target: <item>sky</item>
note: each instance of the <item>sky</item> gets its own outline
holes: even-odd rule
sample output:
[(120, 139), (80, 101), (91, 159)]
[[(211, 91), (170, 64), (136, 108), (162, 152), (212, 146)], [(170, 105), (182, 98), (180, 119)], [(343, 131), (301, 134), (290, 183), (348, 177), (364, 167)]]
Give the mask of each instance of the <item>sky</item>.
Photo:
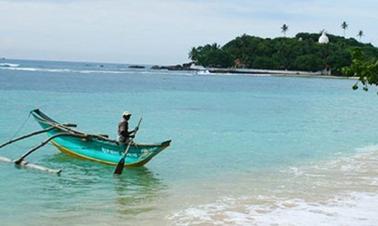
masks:
[(346, 35), (355, 38), (359, 30), (363, 30), (365, 36), (361, 39), (378, 47), (378, 31), (376, 23), (378, 19), (378, 0), (372, 0), (263, 0), (155, 0), (0, 0), (0, 57), (21, 59), (60, 60), (68, 61), (105, 62), (140, 64), (175, 64), (189, 62), (188, 53), (192, 47), (214, 42), (223, 45), (234, 38), (243, 34), (265, 37), (277, 37), (282, 35), (280, 28), (285, 22), (289, 27), (288, 36), (294, 36), (299, 32), (318, 32), (324, 29), (331, 34), (342, 35), (341, 22), (346, 21), (349, 25)]

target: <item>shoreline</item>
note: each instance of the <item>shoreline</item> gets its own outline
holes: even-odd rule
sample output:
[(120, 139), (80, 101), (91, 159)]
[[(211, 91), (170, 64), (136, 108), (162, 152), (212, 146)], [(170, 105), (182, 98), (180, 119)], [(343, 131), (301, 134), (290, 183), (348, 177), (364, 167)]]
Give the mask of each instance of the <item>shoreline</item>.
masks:
[(205, 70), (207, 70), (211, 73), (226, 73), (245, 74), (279, 74), (298, 75), (324, 75), (320, 72), (298, 71), (284, 70), (264, 69), (248, 69), (230, 68), (205, 68)]
[(357, 80), (360, 78), (356, 77), (345, 77), (341, 76), (325, 75), (302, 75), (284, 74), (270, 74), (271, 76), (276, 77), (288, 77), (305, 78), (312, 78), (329, 79), (333, 79), (350, 80)]
[(197, 70), (197, 73), (202, 71), (209, 72), (206, 74), (210, 75), (221, 74), (230, 74), (235, 75), (239, 74), (246, 75), (267, 75), (275, 77), (289, 77), (308, 78), (312, 78), (335, 79), (358, 80), (358, 77), (348, 77), (344, 76), (326, 75), (319, 72), (296, 71), (282, 70), (260, 69), (228, 69), (210, 68), (206, 68), (203, 70)]
[(330, 72), (316, 71), (317, 72), (309, 71), (287, 70), (261, 69), (241, 68), (214, 68), (210, 67), (208, 68), (194, 65), (190, 63), (179, 65), (162, 66), (154, 65), (148, 69), (153, 70), (161, 71), (159, 70), (172, 71), (177, 71), (194, 72), (198, 74), (205, 75), (225, 74), (224, 75), (230, 74), (235, 75), (233, 74), (256, 75), (266, 75), (280, 77), (290, 77), (313, 78), (338, 79), (343, 79), (358, 80), (358, 77), (352, 77), (331, 75)]

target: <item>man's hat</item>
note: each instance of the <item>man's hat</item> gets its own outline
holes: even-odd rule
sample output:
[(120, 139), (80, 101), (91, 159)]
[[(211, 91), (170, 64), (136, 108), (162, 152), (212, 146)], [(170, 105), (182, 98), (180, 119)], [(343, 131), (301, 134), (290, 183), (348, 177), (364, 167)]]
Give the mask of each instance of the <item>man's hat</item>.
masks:
[(131, 116), (131, 113), (127, 111), (123, 112), (122, 116), (126, 117), (127, 116)]

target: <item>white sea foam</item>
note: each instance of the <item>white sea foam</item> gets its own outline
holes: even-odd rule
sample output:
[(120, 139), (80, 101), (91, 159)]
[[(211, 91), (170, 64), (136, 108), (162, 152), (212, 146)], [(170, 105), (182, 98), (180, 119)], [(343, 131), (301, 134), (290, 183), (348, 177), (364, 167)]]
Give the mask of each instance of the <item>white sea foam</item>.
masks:
[[(281, 207), (275, 208), (271, 211), (269, 211), (269, 207), (266, 207), (269, 212), (260, 215), (256, 210), (262, 207), (256, 206), (249, 206), (247, 212), (251, 215), (255, 215), (254, 219), (254, 223), (258, 225), (270, 225), (274, 224), (283, 225), (358, 225), (375, 225), (378, 220), (378, 216), (376, 211), (378, 207), (378, 194), (360, 193), (353, 193), (346, 196), (338, 196), (324, 203), (310, 203), (302, 200), (284, 201), (278, 204)], [(294, 207), (286, 207), (284, 206), (288, 202)]]
[(0, 67), (18, 67), (19, 65), (20, 64), (6, 63), (0, 63)]
[[(90, 74), (152, 74), (150, 75), (156, 74), (156, 71), (142, 70), (91, 70), (69, 69), (62, 68), (58, 69), (54, 68), (49, 68), (27, 67), (19, 67), (19, 65), (7, 66), (1, 66), (1, 63), (0, 65), (0, 69), (3, 70), (23, 71), (34, 72), (40, 72), (61, 73), (69, 73)], [(177, 74), (189, 76), (193, 76), (194, 74), (195, 73), (187, 72), (175, 72), (175, 74)], [(166, 74), (168, 75), (173, 73), (169, 71), (168, 71), (158, 71), (159, 74)], [(8, 65), (10, 64), (5, 64)]]
[(0, 68), (0, 69), (7, 70), (20, 71), (39, 72), (44, 72), (63, 73), (73, 73), (90, 74), (94, 73), (109, 74), (122, 74), (137, 73), (134, 71), (124, 71), (104, 70), (81, 70), (67, 69), (61, 68), (63, 69), (45, 68), (23, 67), (2, 67), (4, 68)]
[(252, 204), (239, 206), (235, 206), (235, 202), (240, 200), (221, 200), (214, 203), (206, 204), (188, 208), (175, 213), (167, 218), (175, 224), (180, 225), (207, 224), (205, 225), (301, 225), (320, 225), (324, 226), (345, 225), (374, 226), (378, 220), (378, 216), (377, 212), (378, 204), (378, 195), (369, 193), (352, 193), (347, 195), (339, 195), (332, 199), (321, 202), (307, 202), (300, 199), (282, 200), (275, 197), (264, 197), (270, 201), (277, 200), (269, 204), (258, 205)]
[[(177, 74), (185, 76), (195, 76), (197, 72), (185, 71), (178, 71), (158, 70), (160, 71), (152, 70), (139, 70), (125, 69), (123, 68), (115, 70), (105, 70), (107, 69), (99, 70), (90, 70), (70, 69), (66, 69), (62, 68), (58, 69), (52, 68), (25, 67), (21, 67), (17, 64), (1, 63), (0, 68), (2, 70), (24, 71), (35, 72), (42, 72), (65, 73), (69, 73), (92, 74), (96, 73), (101, 74), (150, 74), (152, 75), (157, 73), (162, 74), (168, 75)], [(223, 73), (211, 73), (209, 74), (203, 74), (209, 76), (226, 76), (235, 75), (237, 74)], [(249, 76), (261, 77), (272, 76), (267, 74), (246, 74)]]
[[(370, 145), (356, 150), (357, 154), (336, 156), (336, 159), (322, 162), (308, 166), (290, 167), (286, 170), (264, 175), (260, 178), (256, 175), (251, 175), (254, 179), (254, 187), (261, 185), (261, 189), (245, 191), (247, 195), (222, 198), (210, 203), (194, 204), (187, 208), (175, 212), (167, 217), (176, 225), (191, 225), (195, 224), (214, 225), (318, 225), (326, 226), (330, 225), (347, 225), (370, 226), (377, 225), (378, 219), (378, 145)], [(237, 188), (239, 181), (233, 185)], [(264, 184), (267, 178), (269, 183)], [(245, 188), (249, 186), (241, 186)]]
[(356, 148), (357, 151), (362, 152), (371, 152), (378, 151), (378, 145), (376, 144), (370, 144), (372, 145), (363, 146), (365, 147)]

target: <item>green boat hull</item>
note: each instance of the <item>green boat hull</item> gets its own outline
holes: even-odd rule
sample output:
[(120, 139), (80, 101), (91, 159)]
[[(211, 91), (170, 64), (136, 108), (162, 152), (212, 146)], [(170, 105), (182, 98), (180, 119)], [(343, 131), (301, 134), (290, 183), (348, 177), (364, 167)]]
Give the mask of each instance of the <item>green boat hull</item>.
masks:
[[(121, 158), (126, 148), (126, 144), (121, 144), (114, 140), (103, 138), (98, 135), (92, 135), (78, 132), (86, 137), (80, 137), (73, 135), (72, 136), (68, 135), (55, 138), (50, 142), (62, 152), (72, 156), (111, 165), (117, 165)], [(135, 143), (131, 144), (125, 160), (125, 167), (137, 167), (142, 166), (170, 145), (170, 139), (161, 143), (155, 144), (139, 144)], [(39, 123), (42, 128), (46, 129), (56, 125), (61, 126), (63, 125), (50, 118), (39, 110), (37, 109), (30, 112), (38, 123)], [(47, 133), (50, 137), (59, 134), (65, 133), (66, 129), (57, 127)]]

